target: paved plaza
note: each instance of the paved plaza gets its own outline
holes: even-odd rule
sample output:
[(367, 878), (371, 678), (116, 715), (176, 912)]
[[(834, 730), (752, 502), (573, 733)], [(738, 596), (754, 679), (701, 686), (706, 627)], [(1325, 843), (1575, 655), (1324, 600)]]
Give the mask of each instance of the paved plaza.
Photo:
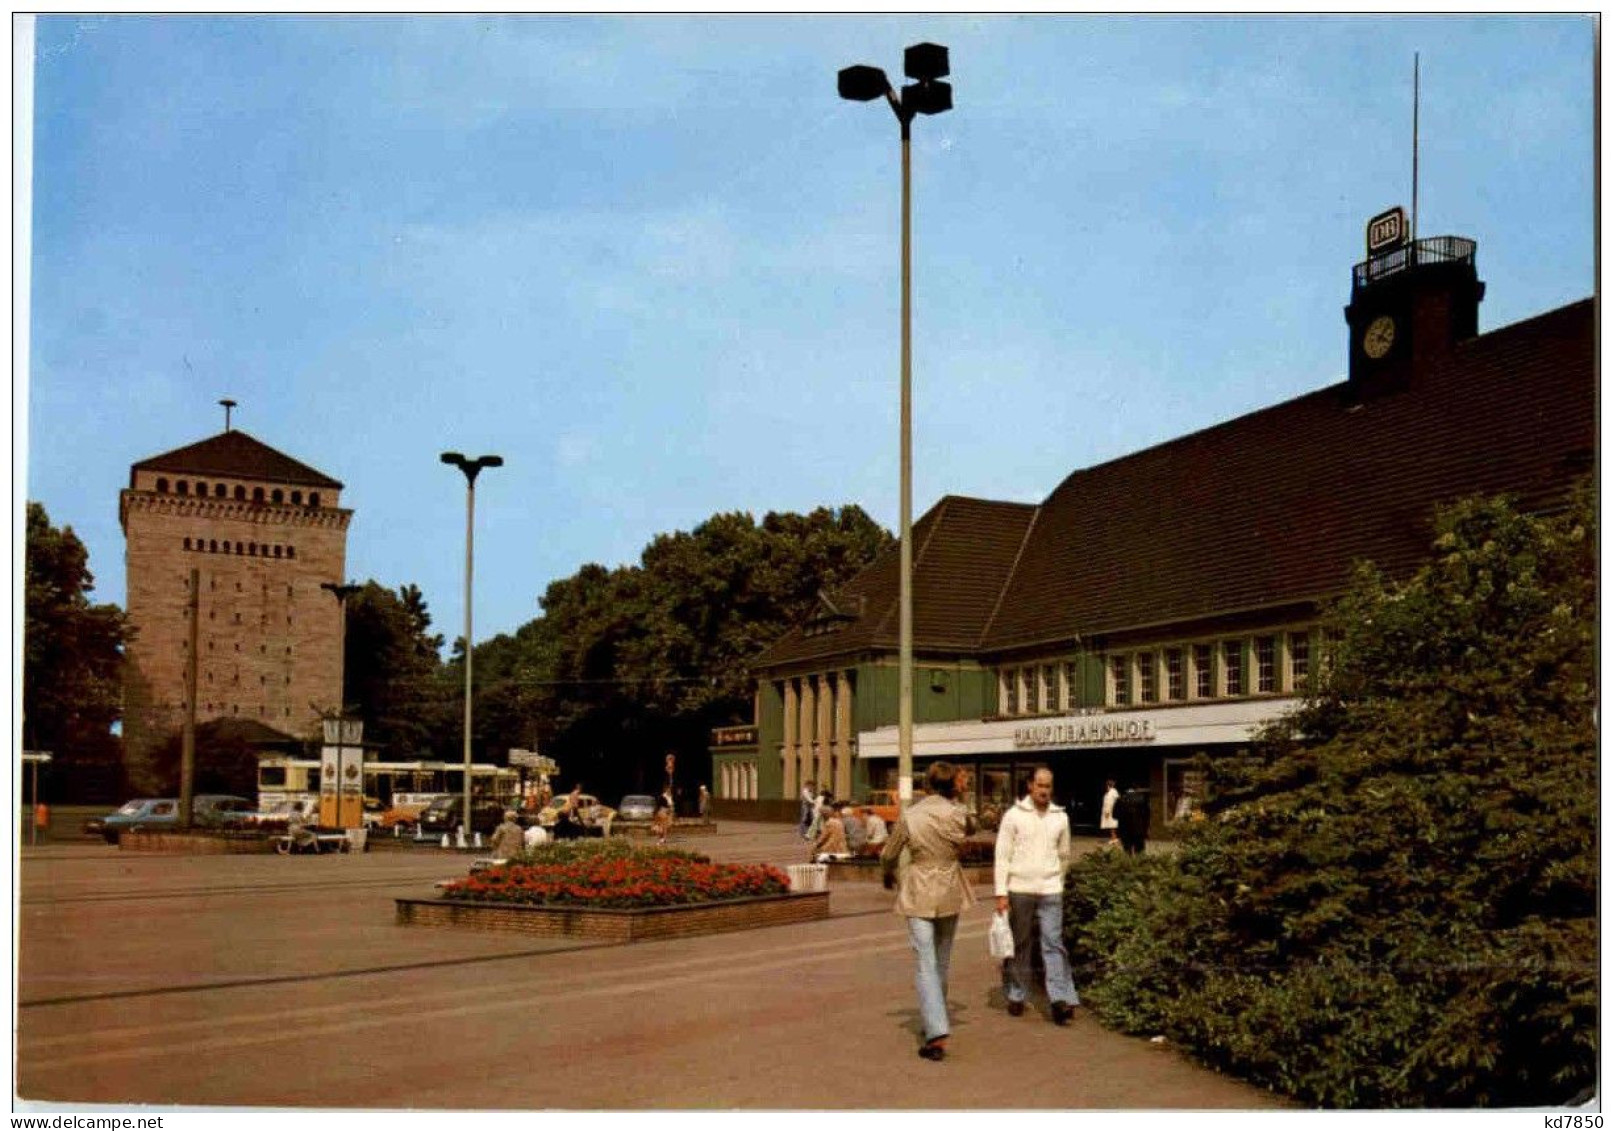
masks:
[[(1045, 1003), (1016, 1020), (1006, 1014), (985, 940), (989, 890), (960, 925), (950, 985), (954, 1031), (946, 1063), (918, 1060), (911, 954), (891, 896), (874, 883), (834, 884), (829, 920), (724, 935), (625, 945), (393, 925), (393, 897), (430, 894), (432, 881), (464, 875), (468, 859), (436, 848), (379, 849), (353, 856), (158, 856), (129, 853), (96, 841), (60, 838), (21, 851), (16, 1091), (23, 1102), (401, 1109), (957, 1109), (1038, 1106), (1078, 1109), (1249, 1109), (1281, 1106), (1275, 1097), (1192, 1064), (1168, 1046), (1107, 1031), (1083, 1012), (1064, 1030), (1048, 1022)], [(804, 859), (804, 845), (785, 825), (728, 823), (680, 842), (722, 861), (788, 863)]]

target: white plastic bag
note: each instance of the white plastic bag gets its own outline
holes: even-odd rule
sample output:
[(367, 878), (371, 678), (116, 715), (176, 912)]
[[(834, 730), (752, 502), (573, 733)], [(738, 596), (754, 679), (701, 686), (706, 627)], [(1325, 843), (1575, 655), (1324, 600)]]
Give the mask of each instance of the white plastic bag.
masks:
[(994, 914), (988, 934), (988, 943), (990, 956), (995, 959), (1008, 959), (1014, 957), (1014, 942), (1012, 930), (1006, 913), (998, 912)]

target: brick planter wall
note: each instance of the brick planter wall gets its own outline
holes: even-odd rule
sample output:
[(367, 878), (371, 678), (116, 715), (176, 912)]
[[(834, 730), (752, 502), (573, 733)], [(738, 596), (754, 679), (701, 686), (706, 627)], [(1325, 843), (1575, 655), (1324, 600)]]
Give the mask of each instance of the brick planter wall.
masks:
[(691, 936), (759, 928), (828, 918), (828, 892), (766, 896), (718, 903), (633, 910), (558, 907), (435, 899), (396, 899), (396, 923), (407, 926), (446, 926), (480, 930), (513, 931), (552, 937), (576, 937), (623, 942)]
[(274, 847), (271, 839), (260, 836), (234, 836), (218, 833), (185, 833), (142, 830), (120, 832), (118, 840), (119, 850), (160, 854), (260, 854), (272, 852)]

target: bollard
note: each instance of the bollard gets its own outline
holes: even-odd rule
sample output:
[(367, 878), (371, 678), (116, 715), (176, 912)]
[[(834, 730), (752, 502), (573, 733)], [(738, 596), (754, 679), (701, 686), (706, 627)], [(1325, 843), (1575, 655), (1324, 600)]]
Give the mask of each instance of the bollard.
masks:
[(445, 832), (442, 836), (441, 844), (441, 848), (446, 849), (450, 849), (450, 841), (448, 833)]
[(401, 834), (401, 825), (395, 824), (392, 827), (393, 834), (395, 839), (399, 838)]
[(467, 846), (464, 829), (461, 827), (456, 830), (457, 832), (456, 847), (464, 850)]
[(482, 834), (478, 831), (473, 834), (473, 846), (478, 849), (483, 848), (483, 841)]

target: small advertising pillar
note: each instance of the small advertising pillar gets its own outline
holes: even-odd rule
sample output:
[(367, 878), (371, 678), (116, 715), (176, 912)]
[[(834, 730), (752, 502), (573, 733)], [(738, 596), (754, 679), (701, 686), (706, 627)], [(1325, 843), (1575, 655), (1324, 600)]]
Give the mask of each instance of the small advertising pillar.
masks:
[(323, 745), (321, 757), (319, 824), (324, 827), (345, 829), (361, 827), (363, 807), (363, 773), (362, 720), (354, 718), (332, 717), (323, 720)]

